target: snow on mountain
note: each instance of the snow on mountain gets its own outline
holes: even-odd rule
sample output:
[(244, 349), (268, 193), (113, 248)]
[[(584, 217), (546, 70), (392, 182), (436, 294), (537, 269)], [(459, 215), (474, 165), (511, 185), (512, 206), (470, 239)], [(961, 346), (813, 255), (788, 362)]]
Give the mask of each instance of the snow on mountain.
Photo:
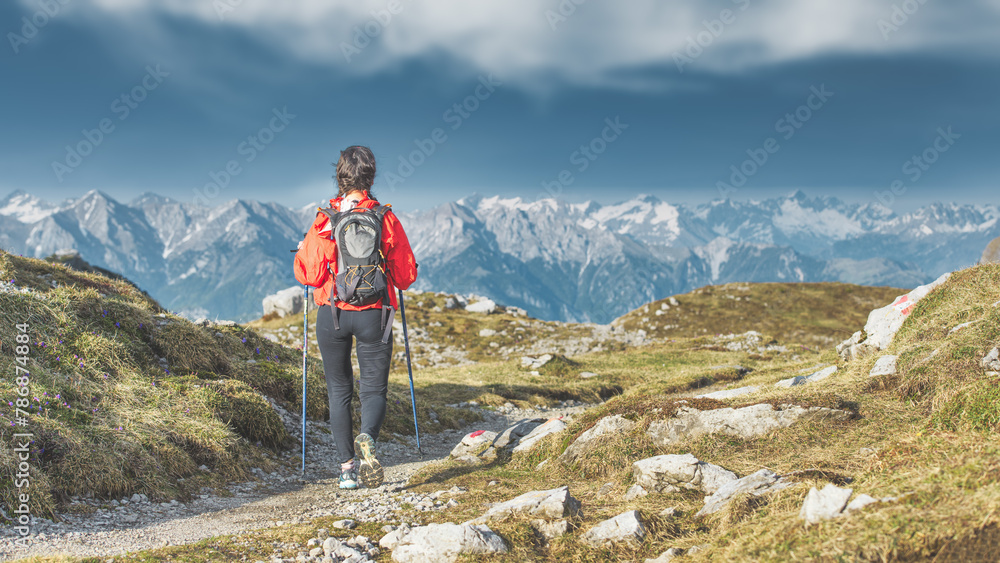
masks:
[[(975, 263), (986, 243), (1000, 235), (998, 206), (937, 204), (900, 216), (878, 204), (848, 204), (834, 198), (812, 198), (796, 191), (784, 197), (761, 201), (717, 201), (695, 206), (674, 205), (646, 194), (612, 205), (472, 196), (422, 212), (398, 213), (420, 265), (417, 288), (486, 295), (545, 319), (607, 322), (642, 303), (707, 284), (737, 281), (840, 281), (908, 287), (931, 280), (943, 272)], [(146, 193), (125, 205), (96, 190), (55, 205), (16, 191), (0, 201), (0, 247), (39, 258), (64, 249), (77, 249), (86, 261), (123, 274), (143, 286), (166, 307), (185, 314), (245, 320), (259, 316), (263, 296), (294, 284), (291, 252), (315, 217), (317, 203), (293, 210), (274, 203), (234, 200), (208, 208)]]
[(29, 224), (34, 223), (50, 215), (56, 211), (59, 207), (43, 201), (22, 191), (18, 190), (11, 193), (7, 197), (0, 201), (0, 215), (4, 216), (11, 217), (22, 223)]

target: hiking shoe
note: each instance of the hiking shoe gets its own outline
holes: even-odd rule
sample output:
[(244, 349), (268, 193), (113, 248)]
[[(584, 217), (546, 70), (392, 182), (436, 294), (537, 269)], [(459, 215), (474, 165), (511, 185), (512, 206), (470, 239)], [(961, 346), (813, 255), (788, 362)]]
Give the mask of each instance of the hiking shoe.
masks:
[(355, 453), (360, 457), (360, 467), (358, 471), (360, 482), (365, 488), (375, 488), (379, 486), (383, 483), (384, 473), (381, 465), (375, 456), (375, 442), (367, 433), (360, 433), (355, 440)]
[(346, 471), (342, 471), (339, 481), (339, 489), (358, 489), (358, 477), (356, 469), (351, 469)]

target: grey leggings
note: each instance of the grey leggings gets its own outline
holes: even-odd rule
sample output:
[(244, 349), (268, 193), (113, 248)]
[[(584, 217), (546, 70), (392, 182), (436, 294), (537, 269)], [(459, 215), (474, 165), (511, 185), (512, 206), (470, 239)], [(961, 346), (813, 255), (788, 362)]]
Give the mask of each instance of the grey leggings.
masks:
[(332, 308), (328, 304), (319, 308), (316, 326), (317, 341), (323, 361), (329, 402), (330, 418), (330, 427), (336, 443), (340, 463), (344, 463), (355, 457), (352, 420), (353, 374), (351, 360), (352, 336), (357, 340), (356, 348), (360, 373), (361, 433), (367, 433), (376, 441), (385, 418), (388, 375), (392, 351), (392, 338), (386, 343), (382, 343), (383, 330), (381, 326), (382, 313), (380, 308), (357, 311), (339, 310), (340, 331), (335, 329)]

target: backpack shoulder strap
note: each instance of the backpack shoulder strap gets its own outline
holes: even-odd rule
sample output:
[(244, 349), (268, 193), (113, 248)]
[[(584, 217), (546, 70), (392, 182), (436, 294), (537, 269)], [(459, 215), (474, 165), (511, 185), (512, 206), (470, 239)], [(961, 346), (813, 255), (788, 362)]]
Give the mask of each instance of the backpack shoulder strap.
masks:
[(385, 214), (391, 209), (391, 204), (381, 204), (373, 209), (374, 214), (375, 213), (381, 223), (384, 219)]
[(318, 208), (318, 214), (322, 214), (326, 216), (331, 223), (331, 227), (335, 224), (336, 220), (336, 216), (339, 212), (335, 210), (331, 207), (327, 208)]

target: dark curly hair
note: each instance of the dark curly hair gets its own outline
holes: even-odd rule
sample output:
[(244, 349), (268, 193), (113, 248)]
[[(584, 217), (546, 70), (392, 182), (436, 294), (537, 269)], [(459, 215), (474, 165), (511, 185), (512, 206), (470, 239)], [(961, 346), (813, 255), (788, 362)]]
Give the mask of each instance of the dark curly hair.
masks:
[(351, 146), (341, 151), (339, 160), (336, 164), (336, 179), (338, 187), (338, 196), (343, 196), (353, 191), (360, 190), (370, 191), (376, 175), (376, 165), (375, 158), (370, 148), (363, 146)]

